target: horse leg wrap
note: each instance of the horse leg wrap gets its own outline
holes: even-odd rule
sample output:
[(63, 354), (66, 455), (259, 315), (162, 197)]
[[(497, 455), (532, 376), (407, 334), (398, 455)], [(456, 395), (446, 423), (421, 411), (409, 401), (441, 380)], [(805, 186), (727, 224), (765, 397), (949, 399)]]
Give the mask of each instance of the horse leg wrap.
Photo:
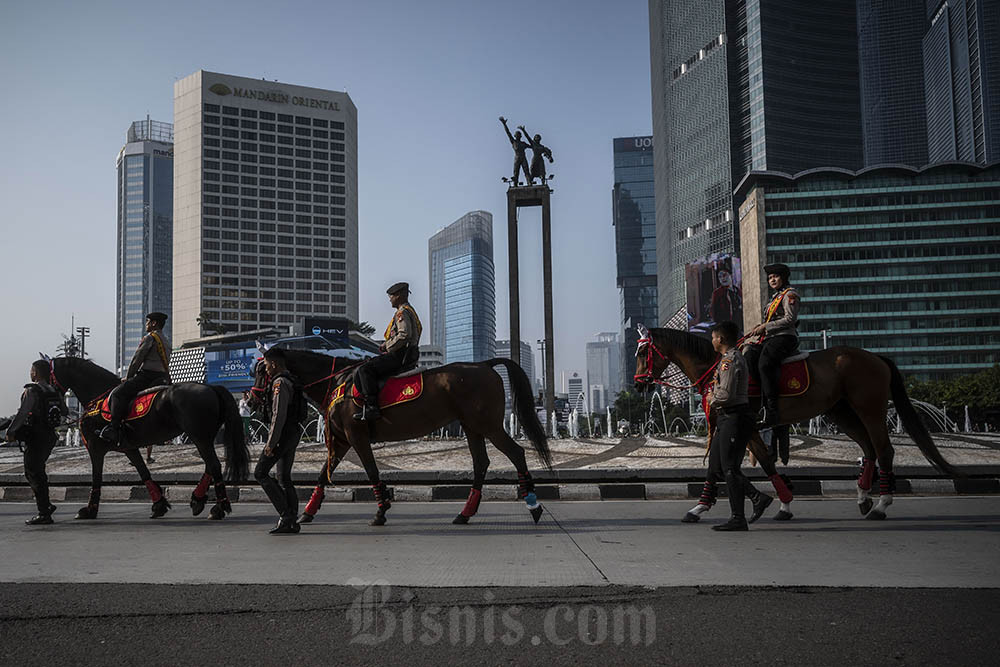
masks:
[(793, 500), (793, 496), (785, 483), (784, 479), (779, 474), (776, 474), (768, 476), (779, 498), (782, 503), (788, 503)]
[(858, 483), (858, 487), (865, 490), (870, 490), (872, 485), (875, 468), (875, 460), (865, 457), (862, 461), (862, 470), (859, 476)]
[(378, 504), (378, 510), (383, 513), (391, 507), (387, 485), (386, 485), (384, 481), (372, 486), (375, 498)]
[(304, 513), (313, 516), (318, 512), (325, 497), (325, 488), (321, 485), (317, 485), (314, 490), (304, 510)]
[(715, 504), (718, 492), (716, 483), (708, 480), (706, 480), (704, 484), (703, 489), (699, 498), (699, 505), (705, 505), (710, 508)]
[(89, 509), (96, 513), (99, 507), (101, 494), (101, 489), (99, 488), (92, 487), (90, 493), (88, 501), (88, 509)]
[(214, 485), (216, 501), (228, 501), (228, 495), (226, 486), (222, 481)]
[(159, 501), (163, 498), (162, 488), (152, 480), (146, 480), (145, 485), (149, 493), (151, 501), (155, 503)]
[(198, 484), (192, 494), (192, 497), (202, 501), (205, 497), (209, 486), (212, 480), (211, 476), (206, 471), (202, 476)]
[(477, 513), (482, 497), (482, 492), (480, 489), (472, 488), (469, 495), (466, 503), (461, 513), (462, 516), (469, 517), (473, 516)]
[(880, 469), (879, 474), (879, 487), (880, 495), (891, 495), (895, 493), (896, 488), (894, 472), (883, 469)]
[(535, 486), (530, 474), (526, 472), (523, 473), (518, 472), (519, 497), (526, 498), (528, 494), (534, 495)]

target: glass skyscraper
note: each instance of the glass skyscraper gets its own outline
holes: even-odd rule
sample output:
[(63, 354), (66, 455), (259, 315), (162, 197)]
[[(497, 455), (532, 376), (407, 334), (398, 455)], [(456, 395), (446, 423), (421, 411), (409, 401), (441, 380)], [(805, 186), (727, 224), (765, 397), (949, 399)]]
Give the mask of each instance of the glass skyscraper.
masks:
[(924, 5), (920, 2), (888, 2), (884, 0), (857, 0), (858, 39), (864, 152), (864, 166), (899, 164), (920, 167), (928, 163), (926, 106), (924, 84), (922, 43), (927, 23)]
[(613, 142), (614, 163), (613, 222), (615, 229), (617, 276), (620, 300), (620, 326), (622, 357), (617, 365), (623, 374), (620, 386), (631, 386), (633, 370), (627, 357), (634, 353), (638, 337), (635, 326), (640, 323), (650, 327), (659, 327), (657, 292), (656, 225), (654, 197), (653, 141), (652, 136), (615, 138)]
[(1000, 0), (926, 0), (926, 17), (930, 24), (923, 41), (928, 156), (931, 162), (956, 160), (988, 164), (1000, 160)]
[(446, 363), (483, 361), (495, 357), (495, 283), (492, 235), (492, 215), (485, 211), (471, 211), (437, 233), (429, 241), (430, 307), (431, 344), (443, 349)]
[(684, 264), (717, 252), (733, 252), (736, 247), (733, 188), (749, 169), (776, 169), (793, 173), (813, 167), (832, 166), (855, 169), (862, 167), (862, 154), (856, 17), (854, 2), (803, 2), (799, 0), (649, 0), (656, 212), (659, 319), (663, 323), (685, 303)]
[[(127, 133), (126, 143), (117, 157), (117, 278), (116, 315), (116, 367), (120, 370), (128, 364), (144, 333), (145, 314), (154, 310), (170, 314), (172, 309), (173, 197), (173, 125), (148, 119), (133, 122)], [(170, 337), (172, 321), (168, 319), (164, 332)]]
[(791, 268), (791, 283), (803, 294), (799, 328), (803, 349), (821, 349), (824, 329), (833, 345), (850, 345), (893, 358), (905, 375), (926, 379), (940, 379), (981, 370), (1000, 362), (1000, 185), (1000, 165), (982, 167), (966, 164), (944, 163), (916, 169), (899, 166), (852, 172), (830, 169), (792, 175), (774, 172), (751, 172), (739, 186), (745, 327), (758, 323), (768, 294), (761, 268), (768, 262), (783, 262)]

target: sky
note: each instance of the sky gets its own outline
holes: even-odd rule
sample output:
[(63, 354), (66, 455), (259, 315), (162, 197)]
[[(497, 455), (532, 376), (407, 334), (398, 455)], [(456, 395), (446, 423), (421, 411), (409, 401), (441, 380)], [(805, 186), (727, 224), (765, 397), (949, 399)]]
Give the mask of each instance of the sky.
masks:
[[(0, 227), (2, 233), (0, 359), (0, 415), (13, 413), (31, 361), (41, 352), (53, 354), (74, 320), (92, 329), (86, 350), (97, 363), (113, 368), (115, 335), (116, 158), (131, 122), (145, 118), (173, 122), (173, 82), (200, 69), (348, 92), (358, 109), (360, 317), (381, 329), (392, 313), (385, 287), (401, 279), (411, 283), (411, 302), (420, 314), (428, 313), (428, 237), (471, 209), (493, 213), (498, 340), (509, 336), (505, 176), (511, 172), (512, 152), (497, 117), (541, 134), (555, 157), (552, 205), (556, 385), (563, 370), (585, 372), (585, 344), (602, 331), (618, 331), (619, 314), (611, 207), (613, 137), (651, 134), (648, 11), (646, 0), (461, 1), (191, 2), (9, 2), (0, 4)], [(519, 227), (522, 341), (542, 338), (540, 214), (522, 210)]]

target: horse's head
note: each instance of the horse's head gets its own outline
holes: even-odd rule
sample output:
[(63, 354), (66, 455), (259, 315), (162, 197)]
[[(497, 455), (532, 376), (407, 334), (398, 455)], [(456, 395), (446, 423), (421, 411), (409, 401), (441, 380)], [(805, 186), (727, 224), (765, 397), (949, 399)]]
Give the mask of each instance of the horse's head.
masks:
[(254, 381), (253, 386), (244, 395), (250, 408), (255, 411), (260, 411), (266, 409), (269, 397), (268, 390), (271, 378), (267, 372), (266, 366), (261, 358), (256, 361), (253, 369)]
[(671, 360), (667, 354), (658, 347), (653, 340), (651, 332), (641, 322), (637, 327), (639, 338), (636, 353), (636, 371), (634, 377), (636, 390), (641, 392), (648, 388), (658, 380), (665, 371)]

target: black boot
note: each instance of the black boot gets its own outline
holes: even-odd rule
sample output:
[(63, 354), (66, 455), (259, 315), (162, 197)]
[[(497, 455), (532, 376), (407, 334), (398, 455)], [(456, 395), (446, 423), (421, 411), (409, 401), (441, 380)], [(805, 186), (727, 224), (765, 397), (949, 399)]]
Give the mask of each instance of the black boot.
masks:
[(121, 437), (121, 426), (119, 420), (112, 420), (109, 424), (102, 429), (98, 434), (101, 439), (112, 445), (118, 445)]
[(759, 519), (767, 508), (773, 501), (772, 497), (766, 494), (758, 492), (757, 496), (752, 500), (753, 512), (749, 522), (752, 523)]
[(296, 522), (294, 518), (281, 518), (275, 527), (269, 531), (269, 534), (295, 534), (300, 532), (300, 526), (298, 522)]
[(746, 517), (732, 516), (727, 523), (713, 526), (712, 529), (716, 531), (728, 532), (735, 531), (748, 531), (748, 526)]
[(24, 521), (26, 525), (50, 525), (54, 523), (51, 517), (57, 507), (48, 503), (46, 510), (39, 509), (39, 513), (35, 516)]
[(380, 418), (381, 414), (377, 404), (377, 399), (367, 399), (366, 397), (365, 403), (360, 410), (353, 415), (353, 419), (361, 421), (374, 421)]

